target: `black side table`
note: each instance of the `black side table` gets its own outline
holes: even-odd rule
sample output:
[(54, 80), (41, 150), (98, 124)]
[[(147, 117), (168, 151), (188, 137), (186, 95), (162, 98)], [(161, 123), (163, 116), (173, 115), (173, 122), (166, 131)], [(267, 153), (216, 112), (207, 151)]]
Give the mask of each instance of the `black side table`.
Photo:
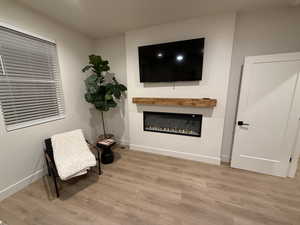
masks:
[(98, 152), (102, 150), (101, 155), (101, 162), (104, 164), (109, 164), (113, 162), (114, 160), (114, 154), (111, 148), (113, 148), (111, 147), (117, 143), (115, 141), (109, 145), (102, 144), (97, 142), (96, 144)]

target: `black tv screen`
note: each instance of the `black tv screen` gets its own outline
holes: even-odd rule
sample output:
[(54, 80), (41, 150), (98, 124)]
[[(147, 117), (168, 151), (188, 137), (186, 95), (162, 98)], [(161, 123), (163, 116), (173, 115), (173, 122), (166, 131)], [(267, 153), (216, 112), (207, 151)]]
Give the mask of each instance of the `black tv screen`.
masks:
[(205, 39), (201, 37), (200, 39), (196, 39), (181, 41), (166, 43), (158, 44), (154, 45), (142, 46), (138, 48), (139, 58), (140, 82), (161, 82), (184, 81), (196, 81), (202, 79), (203, 59), (204, 49), (204, 45)]

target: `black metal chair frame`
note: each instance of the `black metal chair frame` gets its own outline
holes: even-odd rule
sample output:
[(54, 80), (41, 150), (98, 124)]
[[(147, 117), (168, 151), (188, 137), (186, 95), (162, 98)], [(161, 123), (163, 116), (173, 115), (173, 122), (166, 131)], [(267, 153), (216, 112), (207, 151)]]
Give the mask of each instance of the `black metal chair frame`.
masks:
[[(56, 165), (54, 159), (52, 144), (51, 139), (49, 138), (45, 140), (45, 151), (44, 149), (46, 163), (48, 171), (48, 175), (52, 177), (54, 184), (57, 197), (58, 199), (60, 195), (58, 185), (58, 180), (62, 181), (59, 177)], [(100, 175), (102, 174), (101, 165), (101, 159), (99, 151), (97, 149), (97, 155), (96, 159), (98, 162), (98, 174)]]

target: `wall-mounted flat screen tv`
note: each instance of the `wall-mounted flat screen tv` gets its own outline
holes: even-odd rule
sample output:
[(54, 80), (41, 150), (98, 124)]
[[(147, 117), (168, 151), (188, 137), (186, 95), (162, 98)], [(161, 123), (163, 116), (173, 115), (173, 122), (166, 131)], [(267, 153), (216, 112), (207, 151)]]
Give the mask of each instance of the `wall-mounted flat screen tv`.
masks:
[(196, 39), (180, 41), (144, 46), (138, 47), (139, 58), (140, 82), (162, 82), (185, 81), (193, 81), (202, 80), (203, 59), (205, 38), (199, 38), (201, 39)]

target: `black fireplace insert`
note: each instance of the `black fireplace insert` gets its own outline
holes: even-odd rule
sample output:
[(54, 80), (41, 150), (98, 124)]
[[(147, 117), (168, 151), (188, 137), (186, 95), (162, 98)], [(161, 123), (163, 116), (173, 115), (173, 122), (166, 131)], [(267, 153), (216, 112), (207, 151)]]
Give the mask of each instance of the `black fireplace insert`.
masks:
[(155, 112), (143, 111), (144, 121), (144, 131), (156, 132), (173, 134), (180, 135), (199, 137), (201, 137), (202, 119), (202, 114), (191, 114), (173, 113), (159, 112)]

